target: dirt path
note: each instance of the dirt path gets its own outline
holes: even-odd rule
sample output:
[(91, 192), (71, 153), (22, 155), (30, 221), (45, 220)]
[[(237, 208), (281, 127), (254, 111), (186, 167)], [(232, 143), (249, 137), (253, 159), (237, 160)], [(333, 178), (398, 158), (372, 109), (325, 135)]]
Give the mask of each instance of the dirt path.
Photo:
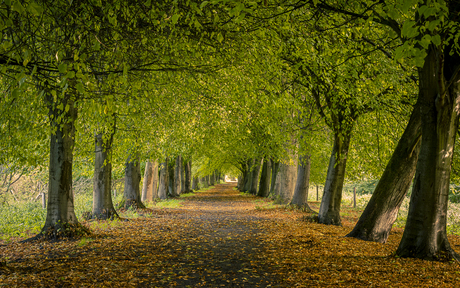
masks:
[[(30, 243), (24, 244), (15, 243), (0, 247), (0, 259), (6, 259), (6, 263), (0, 261), (0, 287), (322, 287), (326, 286), (347, 287), (456, 287), (460, 284), (459, 263), (446, 263), (397, 258), (391, 255), (396, 249), (402, 234), (400, 230), (391, 233), (387, 244), (372, 243), (344, 237), (352, 228), (352, 224), (342, 227), (322, 225), (308, 221), (311, 215), (282, 208), (273, 209), (268, 200), (241, 194), (233, 189), (233, 185), (226, 184), (188, 197), (181, 197), (183, 206), (173, 209), (155, 209), (127, 222), (99, 222), (92, 225), (96, 237), (74, 241)], [(460, 251), (460, 237), (454, 236), (449, 238), (455, 250)], [(349, 208), (343, 207), (343, 213), (354, 212)], [(354, 218), (350, 218), (344, 223), (352, 223)]]

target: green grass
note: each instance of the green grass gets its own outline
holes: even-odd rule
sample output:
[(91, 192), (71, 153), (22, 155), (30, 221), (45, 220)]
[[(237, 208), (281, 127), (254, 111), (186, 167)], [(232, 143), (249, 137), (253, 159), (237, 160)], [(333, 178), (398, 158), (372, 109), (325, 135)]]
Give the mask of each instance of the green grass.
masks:
[(80, 247), (84, 246), (89, 243), (93, 241), (95, 239), (91, 238), (88, 238), (84, 237), (82, 238), (81, 238), (78, 244), (78, 247)]
[(0, 240), (9, 241), (13, 237), (27, 237), (31, 234), (35, 234), (39, 233), (45, 221), (46, 215), (46, 210), (42, 208), (40, 202), (24, 202), (20, 203), (15, 203), (12, 205), (4, 205), (0, 207)]
[[(180, 198), (184, 198), (191, 197), (195, 196), (196, 194), (197, 193), (193, 192), (192, 193), (180, 194)], [(199, 192), (198, 190), (197, 192)]]
[(182, 202), (185, 200), (177, 199), (167, 199), (156, 203), (155, 207), (160, 208), (178, 208), (182, 206)]

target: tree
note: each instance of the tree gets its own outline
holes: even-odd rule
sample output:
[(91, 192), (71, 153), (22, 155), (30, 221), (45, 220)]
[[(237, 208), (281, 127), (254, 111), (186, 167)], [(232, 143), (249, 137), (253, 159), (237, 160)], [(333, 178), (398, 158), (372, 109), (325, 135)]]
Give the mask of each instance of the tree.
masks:
[(93, 180), (93, 202), (92, 217), (98, 219), (108, 219), (119, 218), (119, 217), (113, 206), (112, 197), (112, 155), (112, 148), (113, 138), (115, 131), (113, 131), (108, 137), (100, 133), (95, 136), (95, 168)]
[(131, 207), (135, 209), (145, 208), (141, 200), (140, 189), (141, 172), (140, 171), (140, 162), (138, 153), (131, 154), (130, 153), (126, 161), (125, 166), (125, 182), (123, 195), (124, 195), (125, 202), (124, 206), (126, 209)]
[(272, 169), (271, 164), (271, 160), (264, 157), (263, 162), (260, 180), (259, 185), (259, 189), (257, 195), (261, 197), (268, 197), (270, 190), (270, 178)]

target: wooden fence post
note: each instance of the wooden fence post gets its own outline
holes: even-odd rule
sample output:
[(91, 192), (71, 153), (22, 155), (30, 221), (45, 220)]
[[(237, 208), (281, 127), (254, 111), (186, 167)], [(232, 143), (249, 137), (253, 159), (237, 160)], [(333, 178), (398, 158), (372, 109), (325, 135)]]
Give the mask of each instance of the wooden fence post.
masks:
[(42, 205), (43, 209), (46, 209), (46, 196), (44, 192), (41, 193), (42, 199)]
[(353, 207), (356, 208), (356, 187), (354, 187), (353, 192)]

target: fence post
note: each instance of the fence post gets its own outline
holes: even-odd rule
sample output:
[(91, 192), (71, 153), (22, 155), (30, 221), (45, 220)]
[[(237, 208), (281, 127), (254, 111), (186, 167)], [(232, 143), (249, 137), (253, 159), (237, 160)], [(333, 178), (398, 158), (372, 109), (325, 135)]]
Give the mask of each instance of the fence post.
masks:
[(353, 207), (356, 208), (356, 187), (354, 187), (353, 192)]
[(41, 193), (42, 199), (42, 205), (43, 209), (46, 209), (46, 196), (44, 192)]

